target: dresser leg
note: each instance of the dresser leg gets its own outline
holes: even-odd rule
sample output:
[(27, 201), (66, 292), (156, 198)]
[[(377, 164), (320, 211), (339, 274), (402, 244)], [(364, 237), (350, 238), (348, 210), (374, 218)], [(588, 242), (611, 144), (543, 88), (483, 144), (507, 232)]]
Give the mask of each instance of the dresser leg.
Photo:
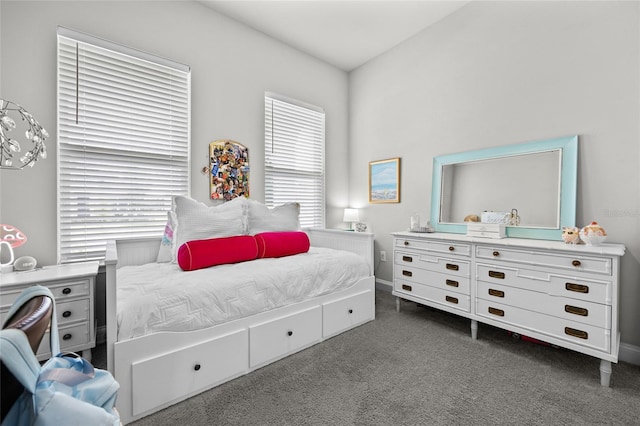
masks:
[(82, 351), (82, 357), (89, 362), (91, 362), (92, 358), (92, 353), (91, 349), (87, 349)]
[(610, 380), (612, 372), (611, 361), (601, 360), (600, 363), (600, 381), (602, 386), (609, 387), (610, 385)]
[(477, 340), (478, 328), (478, 322), (475, 320), (471, 320), (471, 335), (473, 340)]
[(400, 298), (398, 297), (396, 297), (396, 312), (400, 312)]

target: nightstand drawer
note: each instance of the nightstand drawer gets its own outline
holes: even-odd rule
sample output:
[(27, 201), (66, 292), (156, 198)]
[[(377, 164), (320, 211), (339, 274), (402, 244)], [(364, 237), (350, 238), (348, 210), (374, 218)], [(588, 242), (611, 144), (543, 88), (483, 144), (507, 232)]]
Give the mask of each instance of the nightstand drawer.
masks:
[(87, 299), (81, 299), (57, 303), (56, 308), (58, 323), (60, 326), (68, 323), (80, 321), (88, 321), (90, 312), (90, 299), (86, 298)]
[(51, 290), (57, 302), (68, 298), (84, 296), (88, 296), (90, 294), (91, 278), (82, 278), (84, 279), (69, 280), (59, 283), (54, 282), (47, 285)]
[[(69, 326), (58, 326), (61, 352), (70, 351), (78, 351), (86, 349), (87, 344), (91, 343), (91, 336), (89, 324), (88, 322), (78, 324)], [(50, 336), (48, 330), (44, 336), (37, 352), (38, 359), (42, 359), (42, 355), (50, 354)]]

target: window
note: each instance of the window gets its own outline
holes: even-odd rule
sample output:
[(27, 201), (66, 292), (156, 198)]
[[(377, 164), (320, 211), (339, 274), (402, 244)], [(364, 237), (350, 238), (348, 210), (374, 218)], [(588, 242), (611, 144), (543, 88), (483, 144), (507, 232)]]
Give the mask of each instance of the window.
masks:
[(300, 223), (302, 227), (325, 227), (325, 177), (324, 173), (325, 131), (325, 115), (322, 109), (276, 95), (268, 92), (265, 96), (265, 204), (272, 207), (283, 203), (296, 201), (300, 203)]
[(190, 159), (190, 69), (186, 66), (64, 28), (58, 28), (58, 257), (61, 262), (104, 259), (106, 240), (122, 238), (162, 236), (173, 194), (189, 194)]

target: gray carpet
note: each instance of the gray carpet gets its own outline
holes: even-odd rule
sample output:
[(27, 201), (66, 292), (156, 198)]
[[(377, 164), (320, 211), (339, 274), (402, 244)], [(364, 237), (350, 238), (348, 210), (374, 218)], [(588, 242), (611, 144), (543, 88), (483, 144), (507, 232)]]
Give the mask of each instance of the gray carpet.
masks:
[[(471, 340), (469, 320), (404, 301), (398, 314), (395, 310), (395, 299), (389, 292), (377, 291), (376, 320), (270, 365), (135, 422), (135, 426), (181, 425), (514, 425), (640, 425), (640, 367), (624, 363), (614, 364), (611, 389), (599, 385), (599, 360), (571, 351), (514, 340), (503, 330), (480, 324), (478, 341)], [(97, 352), (96, 364), (102, 355)]]

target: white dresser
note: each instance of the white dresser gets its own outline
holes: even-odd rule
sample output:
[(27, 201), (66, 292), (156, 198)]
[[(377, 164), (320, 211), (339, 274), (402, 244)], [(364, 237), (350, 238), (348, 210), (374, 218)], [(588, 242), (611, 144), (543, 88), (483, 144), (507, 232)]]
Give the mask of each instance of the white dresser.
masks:
[(477, 338), (478, 321), (596, 357), (600, 359), (601, 385), (609, 386), (611, 374), (611, 362), (617, 362), (619, 347), (618, 310), (620, 257), (624, 255), (625, 247), (619, 244), (604, 244), (600, 246), (570, 245), (557, 241), (508, 238), (493, 239), (441, 233), (426, 234), (399, 232), (394, 234), (394, 283), (393, 294), (399, 298), (409, 300), (470, 318), (472, 338)]
[[(0, 319), (3, 324), (11, 306), (23, 290), (29, 286), (40, 285), (47, 287), (52, 291), (55, 299), (61, 351), (74, 352), (82, 352), (82, 356), (87, 360), (91, 361), (91, 348), (95, 347), (95, 304), (94, 300), (95, 288), (95, 278), (98, 271), (98, 261), (49, 266), (31, 271), (0, 273)], [(47, 332), (37, 352), (37, 359), (42, 360), (48, 359), (51, 355), (50, 350), (49, 333)]]

